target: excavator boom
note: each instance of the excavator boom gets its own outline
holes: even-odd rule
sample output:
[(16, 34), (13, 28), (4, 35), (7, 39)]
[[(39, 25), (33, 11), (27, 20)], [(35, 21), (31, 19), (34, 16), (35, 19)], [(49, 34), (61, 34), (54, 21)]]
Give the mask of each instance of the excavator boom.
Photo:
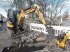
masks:
[(31, 7), (25, 10), (21, 10), (20, 15), (19, 13), (18, 21), (20, 25), (21, 21), (22, 17), (23, 17), (27, 14), (29, 14), (33, 12), (37, 13), (36, 14), (36, 16), (37, 14), (40, 20), (43, 24), (44, 25), (46, 25), (46, 22), (43, 15), (38, 7), (39, 7), (38, 4), (37, 6)]

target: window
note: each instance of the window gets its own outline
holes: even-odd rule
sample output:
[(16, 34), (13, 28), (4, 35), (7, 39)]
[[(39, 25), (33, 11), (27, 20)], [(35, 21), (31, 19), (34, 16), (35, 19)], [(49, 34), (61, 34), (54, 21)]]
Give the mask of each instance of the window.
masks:
[(8, 18), (13, 18), (13, 11), (14, 10), (10, 9), (8, 11)]

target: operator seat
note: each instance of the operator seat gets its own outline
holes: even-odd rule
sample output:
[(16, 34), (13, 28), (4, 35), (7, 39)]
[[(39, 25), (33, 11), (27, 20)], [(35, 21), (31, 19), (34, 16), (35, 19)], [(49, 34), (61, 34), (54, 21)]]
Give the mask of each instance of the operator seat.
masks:
[(61, 40), (59, 39), (63, 40), (65, 35), (67, 34), (64, 32), (62, 34), (58, 34), (57, 40)]

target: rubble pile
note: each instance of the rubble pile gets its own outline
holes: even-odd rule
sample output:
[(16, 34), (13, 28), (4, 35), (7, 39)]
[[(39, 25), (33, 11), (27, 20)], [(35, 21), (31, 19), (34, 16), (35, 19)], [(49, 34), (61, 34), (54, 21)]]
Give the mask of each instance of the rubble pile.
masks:
[[(69, 52), (70, 51), (70, 47), (67, 47), (66, 50), (59, 48), (56, 46), (55, 41), (57, 40), (54, 38), (49, 39), (51, 37), (46, 35), (38, 32), (29, 32), (29, 33), (24, 33), (24, 34), (22, 34), (22, 36), (18, 36), (18, 37), (12, 38), (10, 36), (6, 38), (6, 37), (5, 38), (3, 37), (3, 39), (0, 38), (0, 41), (1, 43), (0, 43), (0, 52), (3, 52), (4, 49), (9, 49), (9, 52), (20, 52), (21, 51), (21, 52)], [(4, 33), (4, 32), (1, 32), (2, 35), (0, 35), (0, 37), (4, 36), (4, 35), (8, 35), (7, 32)], [(35, 40), (38, 37), (38, 39), (37, 40), (40, 40), (36, 42), (36, 40)], [(45, 38), (45, 42), (44, 39), (42, 37), (44, 37)], [(14, 42), (15, 44), (13, 45)], [(42, 42), (41, 40), (43, 40)], [(50, 40), (48, 41), (48, 40)], [(23, 43), (21, 44), (21, 43)], [(14, 46), (14, 45), (16, 45)], [(18, 45), (20, 45), (18, 46)], [(35, 42), (34, 42), (35, 41)], [(17, 46), (16, 46), (17, 45)], [(6, 51), (5, 52), (6, 52)]]

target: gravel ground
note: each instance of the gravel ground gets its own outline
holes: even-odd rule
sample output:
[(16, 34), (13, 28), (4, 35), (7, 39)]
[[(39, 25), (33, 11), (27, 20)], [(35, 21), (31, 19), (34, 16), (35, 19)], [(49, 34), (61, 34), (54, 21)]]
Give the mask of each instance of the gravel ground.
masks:
[[(24, 48), (20, 49), (21, 51), (17, 51), (17, 52), (23, 52), (24, 51), (24, 52), (70, 52), (70, 47), (67, 47), (67, 49), (65, 50), (58, 48), (55, 46), (55, 39), (53, 39), (49, 41), (50, 43), (47, 42), (47, 41), (46, 42), (38, 43), (38, 44), (35, 44), (33, 45), (33, 44), (28, 44), (29, 45), (29, 47), (26, 46)], [(13, 39), (11, 39), (10, 35), (9, 35), (10, 33), (8, 33), (7, 31), (3, 30), (3, 31), (0, 31), (0, 52), (1, 52), (4, 47), (7, 47), (10, 46), (12, 43), (13, 42)], [(34, 32), (26, 33), (22, 35), (23, 37), (22, 39), (25, 39), (26, 40), (26, 38), (29, 38), (27, 41), (30, 41), (30, 38), (33, 38), (33, 37), (35, 38), (38, 33), (38, 32), (37, 33), (36, 32), (33, 33)], [(46, 35), (44, 35), (46, 39)], [(49, 40), (48, 38), (47, 40)], [(13, 52), (15, 52), (14, 50)], [(28, 51), (25, 51), (28, 50)], [(26, 37), (26, 36), (28, 36)], [(32, 45), (30, 46), (30, 45)], [(27, 34), (27, 35), (26, 34)], [(28, 35), (29, 35), (29, 36)], [(31, 40), (32, 41), (32, 40)], [(44, 46), (43, 45), (44, 45)], [(18, 49), (19, 50), (19, 49)]]

